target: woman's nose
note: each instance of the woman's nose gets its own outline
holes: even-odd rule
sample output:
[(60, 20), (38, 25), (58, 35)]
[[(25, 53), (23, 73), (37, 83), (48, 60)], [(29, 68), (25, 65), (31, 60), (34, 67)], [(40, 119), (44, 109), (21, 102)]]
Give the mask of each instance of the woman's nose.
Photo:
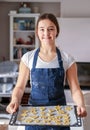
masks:
[(47, 28), (44, 32), (44, 35), (49, 35), (49, 30)]

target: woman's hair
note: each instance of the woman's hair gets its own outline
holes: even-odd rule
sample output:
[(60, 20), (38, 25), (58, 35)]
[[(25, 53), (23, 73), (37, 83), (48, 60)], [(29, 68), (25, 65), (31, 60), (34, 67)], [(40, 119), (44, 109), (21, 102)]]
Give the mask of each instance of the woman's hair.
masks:
[(47, 19), (54, 23), (56, 27), (57, 31), (57, 33), (56, 38), (58, 36), (59, 32), (60, 31), (58, 22), (56, 17), (54, 17), (56, 16), (50, 13), (45, 13), (41, 15), (40, 15), (39, 19), (38, 17), (36, 28), (38, 28), (38, 25), (41, 20), (43, 20)]

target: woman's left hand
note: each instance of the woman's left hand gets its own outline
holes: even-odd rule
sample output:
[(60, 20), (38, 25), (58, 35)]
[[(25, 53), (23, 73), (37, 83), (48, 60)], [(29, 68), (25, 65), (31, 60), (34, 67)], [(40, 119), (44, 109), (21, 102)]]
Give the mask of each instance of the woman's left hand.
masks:
[(77, 107), (77, 112), (78, 116), (82, 117), (86, 117), (87, 116), (86, 107), (78, 106)]

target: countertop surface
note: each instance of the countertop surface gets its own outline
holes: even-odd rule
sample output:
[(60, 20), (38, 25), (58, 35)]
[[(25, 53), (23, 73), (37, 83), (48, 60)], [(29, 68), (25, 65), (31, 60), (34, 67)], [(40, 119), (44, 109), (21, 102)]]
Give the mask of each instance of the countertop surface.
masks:
[[(8, 126), (8, 130), (25, 130), (25, 126), (12, 126), (8, 125), (9, 123), (9, 120), (5, 119), (1, 119), (0, 117), (0, 124), (4, 124), (2, 125), (7, 124), (7, 126)], [(71, 127), (70, 130), (77, 130), (75, 129), (80, 130), (84, 130), (83, 127)]]
[[(14, 126), (10, 126), (9, 125), (8, 130), (25, 130), (25, 127), (23, 126), (18, 126), (20, 127)], [(80, 130), (85, 130), (81, 127), (71, 127), (70, 130), (77, 130), (75, 129)]]
[[(25, 130), (25, 127), (23, 126), (18, 126), (20, 127), (14, 126), (8, 126), (8, 130)], [(81, 127), (71, 127), (70, 130), (77, 130), (75, 129), (80, 130), (85, 130)]]

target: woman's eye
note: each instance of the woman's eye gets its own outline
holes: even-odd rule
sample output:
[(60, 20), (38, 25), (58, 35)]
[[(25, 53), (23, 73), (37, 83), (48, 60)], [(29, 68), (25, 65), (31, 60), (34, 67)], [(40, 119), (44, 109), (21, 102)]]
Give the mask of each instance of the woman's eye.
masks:
[(44, 31), (44, 29), (40, 29), (40, 31)]
[(53, 29), (55, 28), (51, 28), (47, 30), (52, 31), (55, 30)]

